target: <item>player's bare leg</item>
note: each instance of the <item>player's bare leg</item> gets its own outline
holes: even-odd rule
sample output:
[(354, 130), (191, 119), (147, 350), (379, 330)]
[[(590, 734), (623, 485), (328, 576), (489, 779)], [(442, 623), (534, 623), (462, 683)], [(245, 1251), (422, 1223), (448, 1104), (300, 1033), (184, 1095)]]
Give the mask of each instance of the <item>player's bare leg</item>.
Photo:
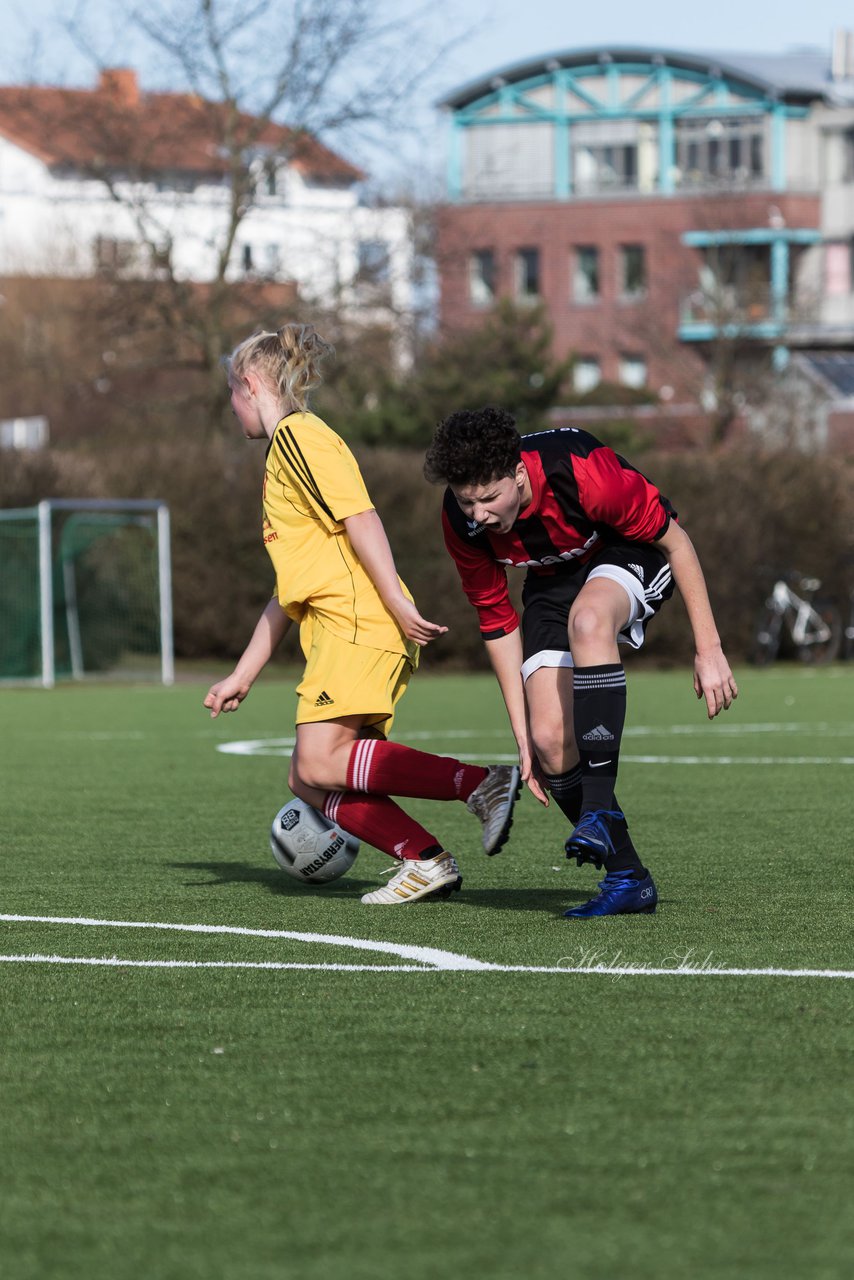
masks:
[(461, 887), (462, 879), (456, 862), (433, 835), (402, 810), (389, 796), (353, 790), (348, 781), (352, 776), (353, 749), (359, 741), (380, 740), (360, 715), (297, 726), (297, 741), (291, 764), (290, 783), (292, 790), (342, 826), (347, 831), (393, 857), (399, 865), (393, 876), (385, 885), (364, 895), (362, 901), (368, 905), (398, 905), (430, 897), (446, 897)]
[(439, 756), (378, 738), (367, 738), (362, 728), (367, 717), (350, 716), (298, 725), (296, 756), (299, 780), (307, 787), (319, 790), (351, 790), (367, 794), (462, 801), (481, 823), (483, 848), (487, 854), (497, 853), (507, 840), (512, 823), (513, 810), (521, 788), (518, 766), (495, 765), (489, 768), (464, 762), (449, 756)]

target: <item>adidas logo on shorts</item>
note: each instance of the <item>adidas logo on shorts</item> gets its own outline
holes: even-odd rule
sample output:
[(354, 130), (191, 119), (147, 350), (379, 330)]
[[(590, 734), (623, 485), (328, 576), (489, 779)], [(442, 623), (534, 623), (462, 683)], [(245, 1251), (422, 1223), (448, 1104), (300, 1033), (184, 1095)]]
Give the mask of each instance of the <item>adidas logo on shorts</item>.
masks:
[(319, 707), (330, 706), (334, 705), (334, 700), (329, 696), (327, 692), (322, 691), (316, 700), (314, 706)]
[(628, 566), (639, 578), (642, 583), (644, 580), (644, 574), (643, 567), (638, 564), (630, 563)]

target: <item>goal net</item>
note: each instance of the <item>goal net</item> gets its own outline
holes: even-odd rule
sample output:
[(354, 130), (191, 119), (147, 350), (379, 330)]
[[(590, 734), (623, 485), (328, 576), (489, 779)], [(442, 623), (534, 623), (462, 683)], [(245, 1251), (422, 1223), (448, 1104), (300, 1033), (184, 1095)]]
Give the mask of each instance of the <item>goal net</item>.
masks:
[(0, 510), (0, 682), (33, 682), (50, 688), (57, 680), (98, 677), (155, 679), (171, 685), (174, 678), (172, 628), (169, 513), (165, 504), (152, 501), (50, 500), (28, 509)]

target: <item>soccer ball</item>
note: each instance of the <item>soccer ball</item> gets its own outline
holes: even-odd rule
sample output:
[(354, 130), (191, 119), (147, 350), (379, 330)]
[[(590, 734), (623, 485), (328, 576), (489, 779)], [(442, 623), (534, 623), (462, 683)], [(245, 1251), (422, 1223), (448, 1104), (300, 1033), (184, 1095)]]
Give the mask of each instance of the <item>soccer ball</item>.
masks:
[(271, 849), (277, 864), (288, 874), (302, 883), (321, 885), (338, 879), (350, 869), (359, 851), (360, 845), (358, 840), (304, 801), (294, 797), (280, 809), (273, 822), (271, 832)]

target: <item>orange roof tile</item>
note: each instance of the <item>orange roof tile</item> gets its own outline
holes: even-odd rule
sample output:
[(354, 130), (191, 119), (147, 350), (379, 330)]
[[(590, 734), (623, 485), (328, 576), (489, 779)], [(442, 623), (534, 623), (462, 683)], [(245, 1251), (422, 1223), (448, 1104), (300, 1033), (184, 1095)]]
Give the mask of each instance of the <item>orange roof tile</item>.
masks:
[(68, 167), (88, 172), (115, 169), (146, 174), (174, 171), (222, 175), (229, 169), (228, 149), (224, 142), (230, 131), (240, 145), (279, 151), (299, 171), (318, 180), (348, 183), (360, 180), (365, 174), (310, 135), (236, 111), (221, 103), (211, 103), (189, 94), (140, 92), (134, 72), (124, 69), (104, 71), (97, 89), (87, 90), (34, 86), (0, 86), (0, 134), (52, 167)]

